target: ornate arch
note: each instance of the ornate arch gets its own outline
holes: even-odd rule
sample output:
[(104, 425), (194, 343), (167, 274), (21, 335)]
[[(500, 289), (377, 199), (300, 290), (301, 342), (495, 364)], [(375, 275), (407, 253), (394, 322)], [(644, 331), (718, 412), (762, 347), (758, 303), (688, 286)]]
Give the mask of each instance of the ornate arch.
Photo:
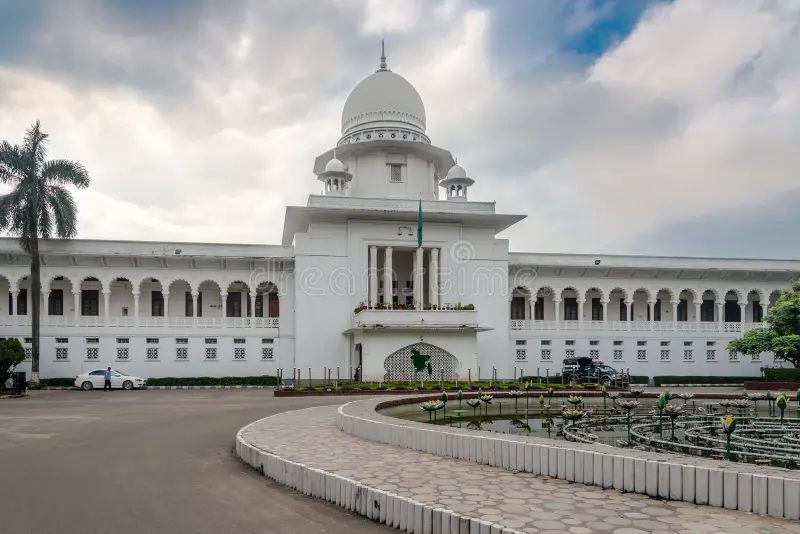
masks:
[(454, 380), (457, 376), (459, 364), (458, 359), (451, 353), (434, 345), (423, 342), (419, 342), (404, 347), (394, 352), (385, 358), (384, 365), (386, 380), (398, 381), (415, 380), (438, 380), (441, 376), (441, 369), (444, 369), (444, 380)]
[(721, 301), (720, 291), (718, 289), (711, 287), (707, 287), (709, 288), (702, 289), (699, 293), (699, 298), (701, 301), (703, 296), (706, 292), (710, 292), (714, 295), (714, 299), (715, 303)]
[[(695, 303), (699, 301), (699, 299), (702, 295), (698, 296), (697, 290), (687, 287), (684, 288), (677, 291), (677, 298), (680, 299), (682, 293), (686, 292), (691, 295), (691, 304)], [(688, 304), (688, 299), (687, 302)]]
[(630, 288), (630, 299), (633, 300), (637, 291), (641, 291), (645, 293), (647, 302), (651, 302), (653, 299), (652, 291), (648, 287), (638, 286), (640, 287)]
[(748, 298), (751, 293), (755, 293), (758, 297), (760, 303), (768, 303), (767, 299), (768, 299), (767, 295), (764, 290), (756, 287), (752, 287), (746, 290), (746, 295)]
[(632, 294), (627, 289), (620, 286), (613, 286), (607, 290), (608, 299), (614, 291), (618, 291), (622, 292), (625, 301), (629, 301)]
[(725, 299), (726, 298), (728, 293), (732, 292), (736, 295), (737, 299), (737, 302), (741, 302), (745, 301), (746, 303), (746, 297), (747, 293), (742, 293), (744, 292), (740, 289), (734, 288), (729, 288), (731, 289), (726, 289), (724, 294), (723, 295), (723, 299)]
[(553, 286), (547, 284), (534, 288), (534, 292), (532, 294), (537, 298), (550, 296), (553, 297), (557, 294), (561, 294), (556, 292), (556, 290)]
[[(42, 291), (52, 291), (52, 283), (58, 278), (69, 281), (71, 287), (71, 291), (75, 291), (76, 284), (72, 276), (65, 274), (61, 274), (57, 272), (50, 272), (46, 278), (46, 280), (43, 276), (41, 287), (42, 285)], [(78, 282), (78, 288), (80, 283)]]
[(606, 300), (607, 296), (607, 295), (603, 289), (598, 286), (594, 286), (587, 288), (583, 293), (583, 299), (587, 301), (587, 296), (590, 291), (597, 291), (600, 295), (601, 301), (602, 301)]
[(657, 299), (660, 292), (666, 292), (669, 296), (669, 301), (674, 302), (678, 300), (678, 298), (674, 290), (668, 287), (660, 287), (653, 291), (654, 298)]

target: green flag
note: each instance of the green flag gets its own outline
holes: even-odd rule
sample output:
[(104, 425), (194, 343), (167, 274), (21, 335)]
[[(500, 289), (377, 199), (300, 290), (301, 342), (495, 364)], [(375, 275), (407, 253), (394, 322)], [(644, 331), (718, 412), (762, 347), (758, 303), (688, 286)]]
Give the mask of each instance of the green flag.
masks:
[(417, 239), (418, 247), (420, 248), (422, 247), (423, 233), (422, 206), (422, 202), (420, 198), (419, 202), (418, 213), (418, 218)]

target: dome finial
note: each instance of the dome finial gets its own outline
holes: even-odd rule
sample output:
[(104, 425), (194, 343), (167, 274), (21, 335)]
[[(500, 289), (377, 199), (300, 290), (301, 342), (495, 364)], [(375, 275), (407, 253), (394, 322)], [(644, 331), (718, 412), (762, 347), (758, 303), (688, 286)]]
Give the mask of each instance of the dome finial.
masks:
[(382, 51), (380, 59), (379, 71), (384, 71), (388, 70), (387, 67), (385, 52), (385, 42), (383, 38), (382, 40)]

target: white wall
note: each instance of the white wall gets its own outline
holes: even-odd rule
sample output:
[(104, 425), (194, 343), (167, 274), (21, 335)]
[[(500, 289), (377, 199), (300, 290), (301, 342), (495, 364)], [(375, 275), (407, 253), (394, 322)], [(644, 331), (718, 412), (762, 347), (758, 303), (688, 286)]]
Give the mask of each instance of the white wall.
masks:
[[(438, 198), (438, 185), (434, 178), (434, 165), (426, 160), (414, 155), (380, 152), (352, 156), (344, 162), (353, 178), (348, 188), (347, 196), (374, 198), (405, 198), (431, 200)], [(390, 179), (389, 163), (402, 164), (402, 182), (392, 182)]]

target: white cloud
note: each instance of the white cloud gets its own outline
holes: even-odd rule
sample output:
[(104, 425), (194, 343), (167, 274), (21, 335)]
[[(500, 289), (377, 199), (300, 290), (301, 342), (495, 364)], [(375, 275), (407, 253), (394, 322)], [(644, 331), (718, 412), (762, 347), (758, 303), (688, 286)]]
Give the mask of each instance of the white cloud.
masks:
[[(311, 171), (314, 157), (331, 147), (337, 139), (340, 113), (348, 90), (377, 66), (377, 37), (386, 34), (390, 67), (410, 80), (424, 97), (432, 142), (451, 150), (475, 180), (473, 200), (498, 200), (498, 211), (529, 214), (529, 219), (507, 233), (515, 250), (615, 251), (636, 237), (676, 222), (769, 201), (795, 188), (800, 164), (796, 147), (800, 145), (800, 44), (797, 2), (677, 1), (650, 11), (631, 34), (586, 71), (576, 68), (574, 58), (531, 50), (535, 72), (519, 79), (491, 45), (492, 13), (456, 0), (438, 4), (340, 0), (320, 10), (279, 6), (277, 13), (252, 0), (184, 34), (128, 41), (130, 28), (115, 36), (110, 19), (91, 19), (82, 25), (65, 25), (37, 50), (46, 58), (54, 45), (81, 56), (86, 77), (53, 67), (0, 66), (0, 138), (18, 142), (27, 124), (39, 117), (52, 136), (52, 154), (82, 161), (92, 173), (93, 189), (79, 194), (82, 237), (279, 243), (285, 204), (305, 204), (305, 196), (320, 189)], [(575, 32), (606, 12), (577, 9), (572, 13)], [(121, 57), (133, 67), (112, 69)], [(371, 35), (369, 50), (358, 35)]]

